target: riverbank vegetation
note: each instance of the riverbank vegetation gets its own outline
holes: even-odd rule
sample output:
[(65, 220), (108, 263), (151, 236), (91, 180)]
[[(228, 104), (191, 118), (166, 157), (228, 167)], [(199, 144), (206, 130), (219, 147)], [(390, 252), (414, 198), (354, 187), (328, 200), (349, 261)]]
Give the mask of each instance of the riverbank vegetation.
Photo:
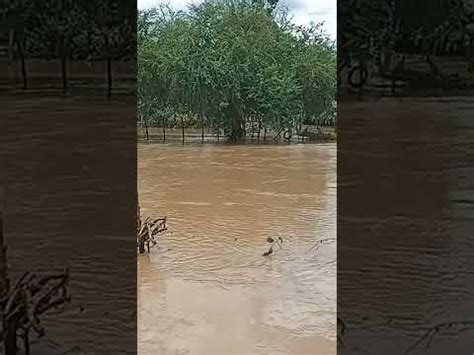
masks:
[(336, 44), (321, 31), (321, 23), (298, 27), (291, 22), (287, 13), (278, 7), (276, 1), (250, 0), (207, 0), (198, 5), (190, 5), (186, 11), (176, 11), (165, 5), (138, 12), (138, 119), (140, 125), (176, 128), (197, 127), (225, 135), (232, 140), (239, 140), (245, 137), (250, 127), (258, 136), (266, 130), (301, 133), (308, 126), (335, 125), (336, 71)]
[[(340, 87), (353, 88), (358, 95), (363, 91), (383, 93), (387, 88), (393, 92), (414, 93), (421, 88), (423, 92), (430, 88), (455, 89), (474, 88), (474, 80), (471, 74), (474, 70), (474, 7), (472, 2), (464, 0), (456, 1), (442, 0), (436, 1), (422, 0), (415, 2), (397, 2), (393, 0), (367, 0), (362, 3), (352, 0), (340, 0), (338, 4), (338, 50), (340, 58), (338, 72)], [(427, 12), (427, 16), (419, 17), (412, 14)]]

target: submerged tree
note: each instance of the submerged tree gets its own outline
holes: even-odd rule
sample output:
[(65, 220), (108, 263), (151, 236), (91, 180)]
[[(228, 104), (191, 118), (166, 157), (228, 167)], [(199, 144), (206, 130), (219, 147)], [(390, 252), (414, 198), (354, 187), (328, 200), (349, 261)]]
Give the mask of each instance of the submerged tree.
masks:
[(190, 5), (187, 11), (175, 11), (165, 5), (141, 12), (138, 19), (138, 91), (140, 116), (148, 119), (153, 116), (163, 117), (163, 112), (195, 116), (202, 127), (206, 126), (218, 131), (224, 130), (229, 138), (236, 140), (246, 135), (246, 122), (257, 122), (259, 128), (288, 129), (293, 130), (304, 122), (316, 122), (319, 116), (332, 109), (336, 91), (336, 55), (334, 43), (322, 33), (320, 25), (301, 27), (293, 25), (276, 6), (277, 1), (218, 1), (208, 0), (199, 5)]

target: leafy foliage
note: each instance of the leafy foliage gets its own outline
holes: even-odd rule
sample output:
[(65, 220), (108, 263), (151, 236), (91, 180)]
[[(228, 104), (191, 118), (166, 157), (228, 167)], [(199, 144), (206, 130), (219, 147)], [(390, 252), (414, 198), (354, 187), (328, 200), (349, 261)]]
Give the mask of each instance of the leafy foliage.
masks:
[(67, 61), (72, 60), (107, 60), (107, 74), (109, 85), (109, 95), (112, 83), (111, 62), (119, 59), (136, 60), (136, 8), (129, 2), (114, 0), (101, 0), (93, 2), (87, 2), (75, 0), (46, 0), (39, 2), (32, 1), (10, 0), (5, 2), (4, 6), (0, 10), (1, 33), (6, 37), (13, 33), (14, 49), (14, 57), (19, 58), (22, 64), (22, 73), (25, 90), (27, 86), (27, 72), (25, 68), (25, 61), (32, 58), (49, 59), (60, 59), (64, 93), (67, 86)]
[(199, 5), (190, 5), (187, 11), (176, 11), (165, 5), (140, 12), (138, 18), (138, 84), (139, 116), (149, 120), (155, 120), (174, 115), (184, 114), (196, 118), (198, 122), (214, 129), (222, 129), (233, 139), (241, 138), (245, 133), (245, 123), (250, 120), (259, 122), (262, 127), (293, 129), (304, 121), (316, 122), (317, 118), (332, 109), (336, 91), (336, 53), (334, 43), (324, 35), (319, 24), (304, 27), (292, 25), (277, 9), (275, 1), (267, 3), (247, 0), (229, 1), (208, 0)]
[(399, 32), (399, 25), (396, 20), (396, 13), (395, 0), (342, 0), (338, 2), (338, 31), (341, 55), (353, 55), (360, 61), (372, 61), (382, 52), (390, 51), (394, 48)]
[(424, 26), (420, 26), (412, 33), (411, 37), (416, 47), (434, 55), (438, 55), (444, 53), (456, 53), (463, 52), (467, 46), (469, 46), (474, 33), (469, 33), (469, 28), (474, 22), (474, 3), (467, 1), (454, 1), (444, 16), (444, 20), (431, 28)]
[(94, 58), (103, 59), (106, 55), (104, 41), (110, 42), (108, 47), (115, 48), (118, 54), (113, 57), (123, 57), (125, 52), (129, 57), (135, 50), (135, 19), (130, 14), (134, 13), (135, 9), (130, 8), (127, 2), (104, 0), (92, 2), (82, 2), (74, 0), (47, 0), (39, 2), (14, 0), (6, 2), (0, 13), (3, 25), (2, 30), (15, 30), (16, 41), (20, 40), (24, 42), (25, 54), (31, 58), (59, 58), (61, 48), (66, 49), (68, 59), (90, 59)]

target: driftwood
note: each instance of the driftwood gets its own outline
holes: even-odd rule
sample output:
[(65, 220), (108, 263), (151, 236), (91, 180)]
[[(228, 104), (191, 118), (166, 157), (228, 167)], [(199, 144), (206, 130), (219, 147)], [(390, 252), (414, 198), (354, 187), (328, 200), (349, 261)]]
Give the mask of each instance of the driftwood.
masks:
[(145, 253), (145, 246), (147, 252), (150, 252), (151, 247), (155, 246), (157, 243), (157, 236), (167, 230), (166, 221), (166, 217), (156, 219), (148, 217), (143, 220), (140, 216), (138, 216), (137, 227), (137, 247), (140, 254)]
[(17, 353), (17, 337), (23, 338), (24, 350), (24, 354), (29, 354), (29, 348), (30, 344), (29, 335), (32, 329), (38, 337), (44, 336), (45, 332), (40, 320), (40, 316), (49, 311), (55, 310), (60, 311), (70, 302), (70, 297), (68, 292), (69, 282), (69, 273), (66, 269), (63, 273), (54, 275), (40, 276), (32, 272), (27, 271), (23, 274), (0, 302), (3, 310), (3, 330), (2, 335), (6, 353), (11, 354)]

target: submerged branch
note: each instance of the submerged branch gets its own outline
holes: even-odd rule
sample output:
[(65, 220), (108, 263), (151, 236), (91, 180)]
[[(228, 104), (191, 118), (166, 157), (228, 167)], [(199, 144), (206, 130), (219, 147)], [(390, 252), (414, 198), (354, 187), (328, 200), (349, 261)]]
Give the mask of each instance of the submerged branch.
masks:
[(166, 217), (162, 218), (154, 219), (150, 217), (145, 218), (143, 221), (140, 215), (138, 218), (137, 231), (137, 247), (140, 254), (145, 253), (145, 246), (147, 252), (150, 252), (151, 247), (155, 246), (157, 243), (157, 236), (163, 233), (168, 229), (166, 223)]
[(463, 321), (458, 321), (444, 322), (431, 327), (411, 346), (406, 350), (404, 354), (409, 354), (418, 347), (426, 340), (425, 348), (429, 348), (435, 336), (443, 330), (446, 330), (454, 328), (458, 326), (464, 327), (472, 330), (474, 327), (474, 320), (467, 320)]
[(339, 344), (339, 345), (343, 346), (344, 344), (344, 338), (346, 329), (346, 325), (344, 321), (341, 318), (337, 317), (337, 340)]
[(267, 242), (270, 243), (270, 246), (268, 250), (261, 255), (264, 256), (270, 256), (273, 252), (273, 248), (276, 244), (277, 245), (282, 249), (283, 239), (280, 237), (276, 238), (278, 239), (274, 239), (271, 237), (267, 237)]
[(69, 283), (69, 271), (66, 269), (62, 274), (50, 275), (39, 277), (33, 272), (25, 272), (17, 281), (2, 301), (3, 311), (3, 337), (8, 344), (7, 346), (12, 352), (17, 350), (16, 339), (21, 336), (24, 339), (25, 353), (29, 353), (29, 334), (30, 330), (35, 331), (38, 337), (43, 336), (45, 332), (40, 320), (41, 315), (51, 310), (66, 306), (71, 299), (68, 293)]

